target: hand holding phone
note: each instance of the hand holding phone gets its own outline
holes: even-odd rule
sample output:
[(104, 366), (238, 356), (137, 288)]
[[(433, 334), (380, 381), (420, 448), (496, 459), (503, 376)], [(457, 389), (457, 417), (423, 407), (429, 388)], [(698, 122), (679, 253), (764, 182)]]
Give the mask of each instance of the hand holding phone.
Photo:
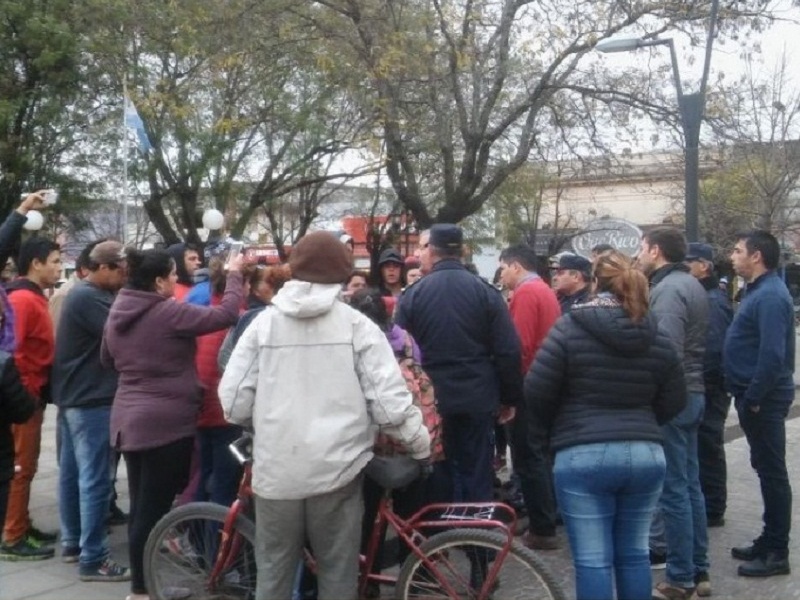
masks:
[(240, 241), (233, 241), (228, 255), (228, 260), (225, 267), (227, 270), (240, 271), (243, 260), (242, 253), (244, 246), (244, 242)]
[(44, 204), (48, 206), (56, 204), (58, 200), (59, 195), (57, 191), (53, 189), (42, 190), (41, 194), (44, 200)]

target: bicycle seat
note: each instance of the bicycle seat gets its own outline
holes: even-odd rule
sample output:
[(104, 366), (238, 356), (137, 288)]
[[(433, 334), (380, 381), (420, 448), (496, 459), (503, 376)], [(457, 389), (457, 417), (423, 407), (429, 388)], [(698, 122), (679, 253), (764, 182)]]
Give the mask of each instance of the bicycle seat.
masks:
[(405, 487), (421, 476), (421, 468), (419, 462), (407, 455), (399, 454), (391, 456), (385, 456), (375, 455), (364, 469), (364, 473), (384, 489), (395, 489)]

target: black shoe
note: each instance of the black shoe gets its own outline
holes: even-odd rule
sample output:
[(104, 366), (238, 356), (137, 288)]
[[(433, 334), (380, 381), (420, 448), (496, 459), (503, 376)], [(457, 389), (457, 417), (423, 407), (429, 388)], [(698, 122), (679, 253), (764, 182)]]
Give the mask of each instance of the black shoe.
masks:
[(67, 563), (78, 563), (80, 558), (81, 551), (80, 547), (76, 546), (69, 546), (62, 548), (61, 554), (62, 562)]
[(35, 543), (43, 546), (54, 544), (57, 540), (58, 533), (54, 532), (45, 532), (40, 530), (32, 525), (31, 525), (28, 530), (26, 537)]
[(725, 520), (724, 516), (707, 516), (707, 527), (714, 528), (723, 527), (725, 524)]
[(768, 577), (776, 575), (787, 575), (791, 573), (788, 557), (781, 556), (774, 552), (767, 552), (765, 555), (757, 557), (750, 561), (746, 562), (738, 567), (738, 575), (745, 577)]
[(0, 546), (0, 560), (7, 561), (32, 561), (48, 559), (54, 557), (54, 549), (51, 547), (44, 547), (34, 543), (29, 538), (25, 538), (13, 545), (8, 545), (4, 543)]
[(127, 524), (128, 520), (128, 515), (124, 513), (115, 503), (111, 505), (107, 519), (107, 525), (112, 526), (118, 526)]
[(651, 550), (649, 552), (649, 557), (651, 569), (656, 570), (662, 570), (666, 568), (667, 558), (666, 553), (658, 552)]
[(749, 546), (735, 547), (731, 549), (731, 554), (734, 559), (746, 561), (752, 561), (759, 557), (761, 553), (761, 550), (758, 544), (755, 542)]

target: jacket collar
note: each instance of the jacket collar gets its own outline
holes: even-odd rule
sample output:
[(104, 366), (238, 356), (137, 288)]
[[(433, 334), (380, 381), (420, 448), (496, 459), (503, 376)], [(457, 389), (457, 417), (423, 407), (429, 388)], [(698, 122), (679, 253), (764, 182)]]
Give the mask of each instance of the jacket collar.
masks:
[(650, 287), (654, 287), (670, 274), (677, 271), (681, 271), (689, 274), (689, 267), (681, 263), (669, 263), (653, 271), (649, 277), (650, 283)]
[(719, 281), (717, 277), (713, 275), (709, 276), (698, 280), (707, 291), (717, 289), (719, 288)]
[(751, 282), (747, 284), (743, 296), (751, 293), (766, 280), (773, 276), (777, 277), (776, 270), (767, 271)]
[(461, 270), (465, 269), (464, 265), (461, 263), (460, 259), (452, 258), (444, 258), (435, 263), (432, 268), (431, 272), (442, 270)]
[(43, 290), (37, 284), (25, 277), (19, 277), (6, 285), (6, 291), (10, 293), (17, 290), (27, 290), (35, 293), (43, 297), (45, 297)]

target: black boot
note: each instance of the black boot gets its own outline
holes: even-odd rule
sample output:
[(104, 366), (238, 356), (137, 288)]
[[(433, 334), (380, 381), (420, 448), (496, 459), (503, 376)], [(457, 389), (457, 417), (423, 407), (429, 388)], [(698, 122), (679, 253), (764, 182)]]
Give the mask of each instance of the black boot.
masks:
[(745, 577), (768, 577), (776, 575), (787, 575), (791, 573), (788, 556), (774, 552), (768, 552), (766, 553), (740, 565), (738, 569), (738, 575)]
[(762, 550), (757, 540), (748, 546), (735, 547), (731, 549), (731, 556), (735, 559), (746, 561), (751, 561), (757, 558), (762, 554)]

